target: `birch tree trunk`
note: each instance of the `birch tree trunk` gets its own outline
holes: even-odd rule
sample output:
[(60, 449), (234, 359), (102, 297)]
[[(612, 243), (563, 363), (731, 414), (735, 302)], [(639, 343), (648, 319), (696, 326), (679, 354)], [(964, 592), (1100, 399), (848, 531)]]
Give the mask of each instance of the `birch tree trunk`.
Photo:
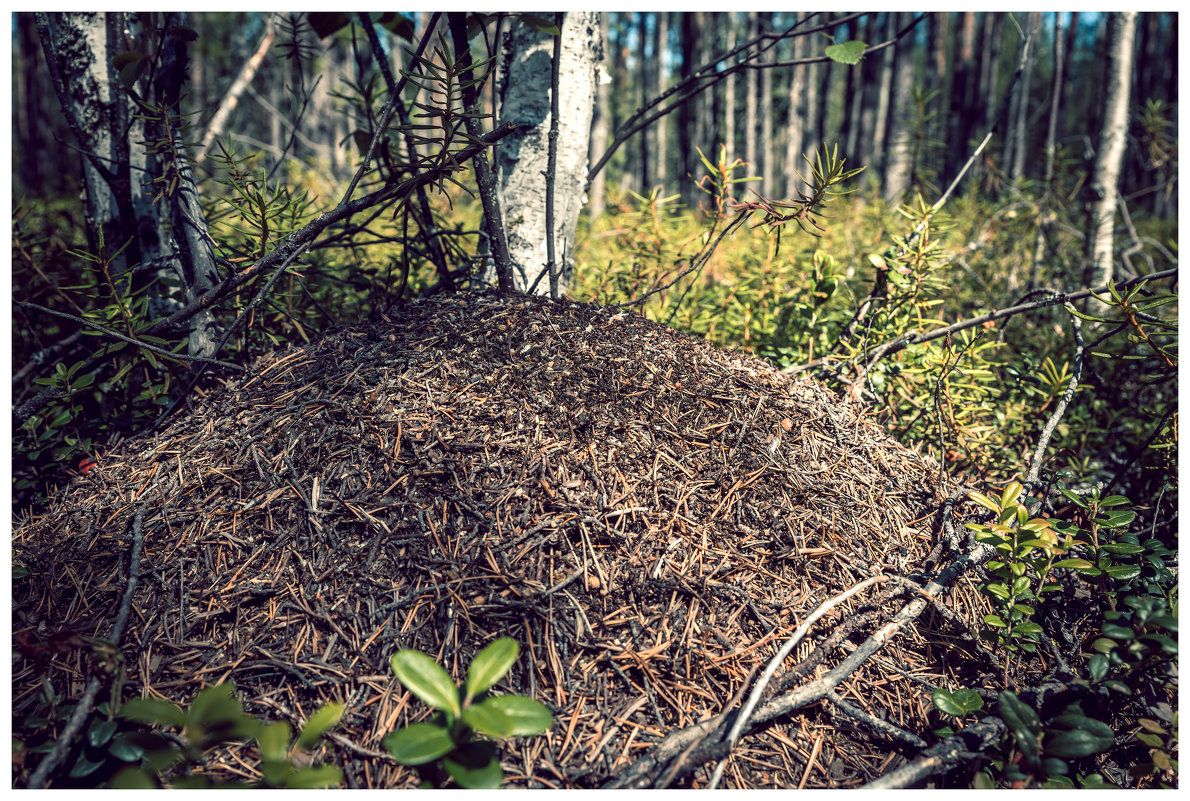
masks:
[[(516, 122), (526, 126), (503, 139), (496, 152), (499, 201), (504, 213), (515, 288), (526, 292), (548, 264), (544, 198), (550, 121), (550, 92), (553, 39), (517, 19), (509, 31), (509, 58), (501, 105), (501, 122)], [(598, 12), (566, 12), (561, 32), (560, 82), (554, 243), (560, 261), (559, 292), (565, 294), (573, 272), (573, 247), (578, 217), (584, 198), (589, 140), (596, 86), (596, 68), (602, 47)], [(549, 291), (548, 283), (540, 281), (535, 291), (543, 294)]]
[[(655, 34), (655, 49), (657, 65), (657, 79), (655, 97), (664, 93), (667, 87), (667, 75), (665, 57), (668, 50), (669, 26), (668, 28), (669, 17), (668, 12), (657, 12), (657, 22)], [(653, 125), (656, 134), (655, 159), (656, 184), (663, 187), (667, 180), (667, 133), (669, 114), (658, 119)]]
[[(761, 71), (759, 108), (761, 129), (760, 137), (761, 170), (762, 182), (761, 193), (770, 197), (777, 194), (774, 184), (773, 110), (772, 93), (773, 68), (766, 68)], [(760, 14), (761, 30), (766, 33), (772, 29), (772, 12), (764, 12)], [(776, 48), (772, 46), (762, 58), (762, 63), (768, 64), (775, 61)]]
[(1083, 281), (1091, 286), (1101, 286), (1113, 280), (1113, 240), (1115, 213), (1118, 195), (1117, 185), (1126, 141), (1130, 84), (1133, 61), (1133, 45), (1137, 11), (1111, 13), (1110, 30), (1110, 50), (1102, 124), (1093, 173), (1087, 188), (1087, 232)]
[(114, 274), (122, 275), (141, 260), (135, 234), (128, 136), (131, 119), (130, 99), (120, 90), (112, 58), (119, 49), (118, 29), (100, 12), (71, 13), (37, 13), (37, 26), (55, 90), (70, 128), (82, 152), (85, 218), (89, 249), (93, 254), (102, 251), (113, 253), (127, 241), (130, 245), (111, 261)]
[[(599, 12), (601, 45), (603, 56), (596, 65), (597, 77), (597, 93), (593, 116), (588, 169), (593, 168), (595, 161), (606, 151), (609, 134), (609, 126), (612, 114), (609, 105), (611, 101), (611, 78), (607, 71), (606, 58), (608, 47), (608, 12)], [(600, 170), (592, 180), (589, 195), (589, 218), (592, 222), (604, 212), (605, 170)]]
[[(172, 273), (181, 285), (182, 297), (169, 297), (159, 290), (150, 295), (149, 313), (155, 316), (197, 298), (218, 279), (206, 225), (182, 142), (178, 106), (187, 63), (186, 41), (173, 33), (160, 38), (156, 73), (138, 80), (139, 104), (121, 84), (112, 58), (127, 51), (151, 52), (155, 35), (153, 14), (38, 13), (37, 24), (53, 83), (64, 113), (83, 153), (86, 222), (90, 249), (109, 258), (112, 274), (122, 276), (140, 266), (127, 291), (140, 292), (151, 285), (151, 277)], [(215, 319), (209, 310), (192, 318), (189, 355), (212, 356), (215, 343)], [(168, 19), (173, 30), (182, 31), (186, 16), (174, 13)]]

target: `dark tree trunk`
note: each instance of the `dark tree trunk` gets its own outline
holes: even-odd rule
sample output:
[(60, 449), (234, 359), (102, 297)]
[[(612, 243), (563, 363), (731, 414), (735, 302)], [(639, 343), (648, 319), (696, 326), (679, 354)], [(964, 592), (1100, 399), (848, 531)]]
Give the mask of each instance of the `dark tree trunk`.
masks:
[[(656, 55), (656, 83), (655, 96), (662, 95), (668, 86), (665, 56), (668, 50), (669, 28), (669, 13), (663, 11), (657, 13), (657, 22), (654, 39), (654, 51)], [(667, 150), (668, 140), (667, 133), (669, 114), (654, 122), (656, 140), (655, 153), (656, 184), (663, 187), (667, 180)]]
[[(642, 107), (649, 99), (649, 82), (650, 62), (646, 57), (645, 44), (648, 40), (647, 15), (643, 12), (637, 12), (639, 50), (637, 55), (638, 67), (638, 107)], [(640, 178), (641, 194), (647, 195), (653, 183), (650, 146), (650, 138), (643, 130), (639, 135), (639, 170)]]
[[(725, 100), (724, 105), (724, 143), (728, 158), (736, 158), (736, 74), (729, 74), (724, 81), (725, 86), (724, 91)], [(725, 17), (726, 25), (726, 49), (728, 53), (737, 47), (734, 13), (726, 13)]]

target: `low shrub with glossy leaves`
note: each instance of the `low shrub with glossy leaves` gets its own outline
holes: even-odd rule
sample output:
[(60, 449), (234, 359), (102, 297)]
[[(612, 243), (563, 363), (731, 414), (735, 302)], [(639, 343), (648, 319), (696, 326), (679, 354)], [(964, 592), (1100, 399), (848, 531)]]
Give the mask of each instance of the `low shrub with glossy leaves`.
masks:
[(411, 649), (402, 650), (390, 657), (391, 666), (398, 680), (417, 698), (438, 711), (432, 721), (413, 723), (388, 735), (383, 742), (400, 764), (417, 767), (425, 786), (443, 786), (451, 782), (465, 788), (497, 788), (504, 778), (495, 741), (515, 736), (539, 734), (553, 726), (553, 717), (547, 707), (534, 699), (518, 695), (491, 696), (488, 692), (510, 669), (519, 654), (519, 644), (504, 636), (495, 640), (478, 653), (469, 667), (463, 687), (456, 686), (449, 674), (430, 657)]

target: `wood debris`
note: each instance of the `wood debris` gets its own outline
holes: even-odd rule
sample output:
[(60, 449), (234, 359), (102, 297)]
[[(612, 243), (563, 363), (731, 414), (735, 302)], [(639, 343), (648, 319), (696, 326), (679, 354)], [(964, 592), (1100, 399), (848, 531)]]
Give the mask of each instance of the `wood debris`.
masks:
[[(308, 346), (268, 354), (226, 392), (212, 393), (158, 434), (127, 442), (14, 530), (14, 560), (30, 574), (14, 583), (14, 629), (29, 641), (68, 632), (104, 637), (126, 583), (130, 520), (143, 508), (146, 555), (124, 646), (126, 691), (183, 702), (207, 685), (232, 679), (250, 712), (299, 724), (324, 701), (346, 702), (344, 721), (321, 757), (338, 762), (353, 787), (414, 786), (417, 774), (379, 755), (384, 734), (428, 715), (389, 670), (388, 659), (399, 648), (419, 648), (461, 679), (472, 656), (495, 636), (512, 636), (522, 655), (497, 691), (529, 694), (552, 708), (557, 724), (547, 736), (514, 739), (502, 751), (510, 787), (598, 787), (669, 732), (715, 717), (818, 603), (881, 571), (912, 577), (934, 545), (933, 516), (939, 501), (935, 470), (821, 386), (784, 377), (761, 360), (717, 348), (639, 317), (592, 305), (480, 293), (435, 298), (396, 309), (390, 319), (336, 331)], [(835, 787), (860, 785), (888, 769), (889, 748), (860, 727), (822, 705), (743, 738), (723, 784), (736, 787)], [(943, 683), (965, 646), (953, 624), (929, 615), (845, 685), (847, 702), (911, 732), (930, 731), (929, 686)], [(848, 601), (846, 620), (826, 618), (787, 661), (801, 664), (843, 622), (853, 627), (799, 668), (810, 679), (835, 663), (899, 603), (875, 590)], [(14, 653), (13, 725), (35, 708), (43, 676), (62, 698), (76, 697), (93, 667), (79, 648), (50, 658)], [(704, 786), (713, 763), (696, 767), (677, 786)], [(243, 764), (216, 753), (206, 770)]]

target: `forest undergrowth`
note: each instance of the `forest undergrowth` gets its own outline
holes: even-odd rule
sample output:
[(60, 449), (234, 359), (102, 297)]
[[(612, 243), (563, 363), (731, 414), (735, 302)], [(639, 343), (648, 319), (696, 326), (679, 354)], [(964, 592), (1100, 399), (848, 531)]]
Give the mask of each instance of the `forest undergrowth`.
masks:
[[(994, 709), (1004, 726), (993, 732), (975, 785), (1168, 786), (1177, 784), (1177, 514), (1176, 297), (1169, 282), (1139, 279), (1176, 268), (1177, 232), (1175, 224), (1136, 220), (1116, 245), (1126, 255), (1122, 286), (1091, 300), (1060, 295), (1080, 288), (1082, 243), (1077, 213), (1028, 185), (989, 193), (974, 185), (939, 211), (919, 199), (893, 209), (860, 193), (832, 198), (822, 215), (780, 220), (759, 200), (767, 218), (716, 239), (738, 208), (729, 202), (735, 165), (722, 158), (708, 165), (706, 214), (695, 214), (661, 192), (613, 196), (603, 217), (580, 225), (571, 298), (633, 308), (654, 320), (763, 357), (789, 373), (813, 377), (862, 407), (905, 445), (933, 458), (956, 492), (966, 493), (993, 516), (966, 535), (995, 549), (978, 580), (984, 607), (966, 611), (986, 624), (981, 636), (1007, 655), (1002, 687), (941, 689), (935, 693), (939, 743), (984, 724), (978, 713)], [(422, 254), (393, 245), (404, 233), (396, 221), (375, 221), (376, 242), (313, 249), (303, 264), (290, 268), (227, 351), (239, 363), (288, 341), (305, 340), (436, 288), (434, 268)], [(69, 391), (15, 433), (14, 452), (15, 513), (90, 464), (112, 438), (144, 428), (166, 407), (180, 373), (150, 369), (172, 357), (97, 338), (95, 346), (126, 351), (101, 381), (63, 366), (51, 380)], [(151, 313), (145, 296), (118, 285), (102, 260), (62, 233), (84, 230), (76, 201), (24, 199), (15, 204), (12, 257), (20, 298), (132, 334)], [(220, 201), (210, 202), (211, 228), (225, 250), (247, 259), (303, 224), (310, 197), (335, 194), (308, 173), (291, 173), (292, 190), (271, 190), (248, 156), (231, 149), (224, 153)], [(31, 326), (14, 314), (14, 402), (35, 391), (33, 368), (66, 347), (72, 323)], [(456, 259), (476, 270), (479, 206), (460, 192), (434, 199)], [(243, 311), (243, 297), (234, 296), (217, 310), (229, 319)], [(989, 313), (1030, 302), (1037, 307), (1000, 317)]]

